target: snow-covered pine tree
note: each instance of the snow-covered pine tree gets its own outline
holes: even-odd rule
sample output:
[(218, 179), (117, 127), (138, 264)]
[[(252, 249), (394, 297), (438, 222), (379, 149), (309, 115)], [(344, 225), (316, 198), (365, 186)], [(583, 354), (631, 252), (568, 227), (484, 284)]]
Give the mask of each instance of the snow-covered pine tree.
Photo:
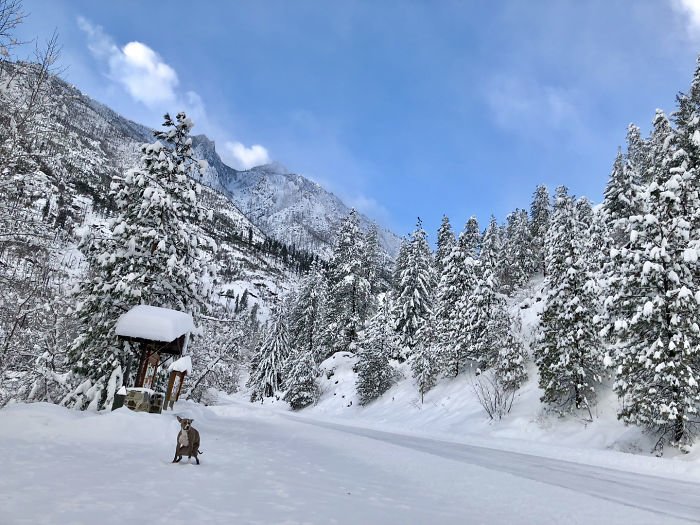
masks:
[(460, 308), (464, 312), (462, 316), (466, 324), (463, 333), (466, 358), (475, 363), (478, 369), (483, 370), (495, 367), (499, 343), (494, 344), (490, 324), (494, 316), (495, 311), (506, 308), (504, 296), (498, 292), (498, 281), (496, 276), (489, 266), (484, 267), (478, 267), (476, 284), (471, 294), (466, 298)]
[(324, 328), (323, 323), (325, 319), (324, 311), (327, 298), (326, 277), (320, 262), (316, 260), (312, 265), (307, 275), (303, 278), (290, 315), (290, 347), (295, 353), (306, 352), (312, 352), (317, 363), (324, 358), (321, 342)]
[(596, 294), (601, 300), (598, 301), (598, 305), (599, 311), (602, 307), (602, 300), (607, 294), (607, 289), (609, 281), (608, 277), (605, 273), (605, 267), (612, 260), (610, 256), (611, 252), (611, 247), (608, 232), (608, 226), (606, 222), (606, 216), (601, 206), (592, 209), (592, 215), (583, 252), (586, 270), (594, 282), (590, 284), (597, 290)]
[(476, 363), (478, 368), (485, 369), (493, 367), (496, 361), (496, 352), (489, 333), (489, 323), (494, 316), (494, 309), (505, 308), (505, 299), (499, 291), (500, 285), (496, 271), (499, 263), (497, 258), (499, 230), (495, 218), (491, 217), (490, 223), (485, 232), (482, 241), (482, 246), (476, 270), (476, 280), (473, 290), (469, 296), (464, 296), (458, 305), (462, 326), (460, 333), (464, 339), (460, 339), (460, 343), (465, 349), (466, 358)]
[(363, 245), (362, 266), (365, 271), (365, 277), (369, 283), (370, 295), (370, 305), (366, 316), (370, 316), (375, 307), (374, 298), (378, 294), (381, 266), (381, 250), (379, 240), (379, 233), (376, 225), (372, 224), (367, 231)]
[(439, 229), (437, 235), (437, 248), (435, 256), (435, 262), (437, 275), (441, 275), (446, 261), (456, 243), (456, 241), (454, 233), (448, 217), (444, 215)]
[(677, 97), (677, 102), (678, 108), (673, 117), (676, 127), (676, 139), (678, 144), (678, 148), (683, 150), (686, 154), (687, 169), (693, 169), (700, 170), (700, 56), (698, 56), (695, 70), (691, 84), (690, 90), (686, 93), (680, 93)]
[(592, 203), (585, 197), (581, 197), (576, 199), (574, 204), (577, 223), (578, 228), (577, 233), (579, 237), (585, 238), (586, 232), (592, 227), (594, 214)]
[(246, 385), (251, 388), (251, 402), (267, 397), (270, 397), (282, 388), (284, 380), (283, 373), (286, 362), (290, 354), (290, 349), (286, 321), (282, 313), (282, 308), (279, 308), (275, 315), (271, 328), (258, 351), (251, 360), (251, 374)]
[[(605, 295), (615, 295), (620, 277), (619, 267), (624, 264), (623, 255), (627, 253), (630, 243), (630, 230), (631, 218), (642, 214), (645, 204), (643, 200), (644, 185), (648, 184), (649, 172), (649, 145), (641, 139), (638, 128), (631, 124), (628, 128), (626, 155), (618, 151), (604, 194), (604, 198), (598, 218), (594, 218), (594, 223), (589, 244), (589, 260), (601, 270), (598, 281), (601, 293)], [(596, 252), (596, 243), (601, 249)]]
[(474, 258), (480, 252), (482, 239), (481, 232), (477, 218), (475, 216), (471, 216), (468, 220), (463, 231), (460, 235), (459, 240), (460, 245), (464, 253), (468, 253), (473, 254)]
[[(502, 234), (500, 229), (494, 216), (492, 214), (488, 225), (483, 235), (481, 242), (481, 246), (479, 254), (479, 260), (482, 267), (486, 267), (490, 269), (496, 274), (500, 275), (501, 271), (502, 239)], [(499, 281), (498, 286), (502, 285)]]
[(530, 210), (530, 218), (533, 258), (535, 262), (534, 272), (539, 273), (539, 272), (546, 273), (544, 244), (549, 226), (549, 220), (551, 207), (549, 191), (545, 185), (539, 185), (534, 192)]
[(390, 295), (386, 294), (380, 298), (378, 309), (376, 313), (368, 322), (358, 341), (357, 381), (356, 385), (358, 397), (361, 405), (365, 405), (384, 394), (393, 384), (395, 374), (389, 359), (398, 353), (398, 346), (397, 335), (392, 326)]
[(291, 408), (295, 410), (299, 410), (316, 402), (320, 394), (317, 378), (319, 373), (313, 352), (304, 350), (291, 353), (285, 368), (285, 374), (284, 387), (285, 393), (283, 399), (290, 404)]
[(527, 212), (523, 209), (518, 209), (508, 215), (506, 221), (505, 235), (501, 258), (502, 269), (500, 275), (503, 292), (510, 295), (527, 283), (536, 265), (532, 244), (531, 229)]
[(406, 267), (410, 243), (406, 238), (402, 238), (396, 260), (395, 261), (392, 276), (392, 288), (396, 294), (400, 290), (401, 280), (401, 276)]
[(641, 136), (641, 132), (638, 126), (632, 123), (628, 125), (626, 141), (627, 145), (626, 160), (628, 170), (633, 173), (632, 177), (638, 185), (644, 184), (648, 184), (649, 156), (649, 145)]
[(89, 276), (80, 285), (76, 313), (83, 326), (83, 331), (74, 342), (70, 351), (74, 372), (96, 385), (103, 385), (118, 366), (126, 369), (130, 351), (128, 344), (117, 342), (113, 329), (120, 314), (137, 304), (147, 304), (189, 312), (196, 316), (208, 306), (215, 273), (209, 252), (216, 249), (214, 242), (202, 232), (199, 224), (211, 215), (211, 210), (206, 210), (196, 202), (202, 186), (193, 178), (200, 174), (203, 164), (194, 158), (189, 134), (194, 124), (184, 113), (179, 113), (175, 120), (165, 114), (165, 131), (155, 131), (156, 142), (142, 146), (141, 167), (128, 171), (123, 178), (113, 180), (111, 189), (118, 212), (104, 232), (93, 232), (82, 240), (80, 247), (89, 263)]
[(549, 289), (540, 323), (541, 333), (535, 349), (535, 357), (539, 372), (539, 384), (544, 393), (541, 400), (564, 412), (574, 409), (586, 409), (592, 418), (591, 408), (595, 403), (596, 386), (600, 383), (603, 363), (602, 356), (602, 345), (595, 322), (598, 300), (591, 285), (594, 281), (587, 270), (585, 249), (592, 211), (589, 203), (585, 202), (577, 206), (565, 187), (558, 187), (556, 193), (555, 206), (545, 245), (547, 256), (547, 281)]
[(499, 384), (508, 392), (513, 392), (519, 389), (527, 379), (526, 362), (526, 356), (524, 348), (520, 340), (514, 332), (514, 327), (519, 327), (519, 323), (511, 317), (507, 310), (505, 302), (498, 301), (492, 311), (492, 316), (488, 323), (487, 332), (493, 346), (492, 350), (495, 358), (494, 369), (495, 376)]
[(478, 235), (478, 224), (470, 229), (469, 223), (460, 235), (459, 240), (454, 246), (446, 258), (439, 279), (436, 295), (435, 319), (436, 345), (438, 349), (441, 368), (447, 373), (457, 377), (467, 358), (467, 352), (465, 344), (468, 330), (468, 326), (461, 315), (462, 311), (459, 307), (474, 289), (476, 282), (476, 247), (478, 243), (473, 241), (478, 238), (474, 234)]
[(435, 283), (436, 279), (432, 254), (427, 239), (427, 235), (422, 226), (422, 221), (418, 219), (417, 225), (411, 236), (407, 257), (406, 266), (401, 276), (401, 281), (395, 308), (396, 315), (395, 326), (400, 335), (401, 353), (400, 358), (405, 359), (409, 357), (419, 342), (418, 335), (420, 330), (425, 324), (430, 322), (433, 315), (433, 302)]
[(463, 349), (466, 358), (476, 363), (477, 367), (481, 369), (492, 368), (496, 362), (495, 355), (497, 351), (492, 343), (488, 329), (488, 323), (493, 317), (494, 308), (505, 308), (505, 299), (500, 292), (500, 285), (496, 271), (499, 265), (497, 257), (500, 233), (495, 217), (492, 217), (482, 239), (478, 262), (474, 267), (476, 277), (471, 293), (462, 297), (457, 306), (460, 323), (458, 342)]
[(364, 260), (364, 243), (359, 227), (359, 216), (353, 208), (341, 225), (327, 273), (328, 281), (328, 298), (326, 312), (326, 325), (323, 337), (324, 350), (323, 357), (327, 357), (338, 351), (354, 351), (356, 340), (363, 323), (371, 312), (372, 300), (370, 283), (363, 265)]
[(618, 278), (616, 287), (606, 301), (609, 318), (608, 331), (616, 344), (612, 362), (616, 368), (615, 390), (624, 402), (618, 416), (626, 422), (639, 425), (659, 436), (657, 447), (660, 452), (666, 443), (683, 448), (692, 443), (697, 433), (700, 371), (700, 331), (698, 327), (698, 301), (700, 286), (697, 273), (698, 245), (697, 214), (700, 209), (696, 170), (690, 167), (688, 155), (663, 112), (657, 111), (649, 145), (651, 182), (642, 195), (644, 203), (643, 214), (630, 216), (627, 226), (630, 242), (621, 251), (617, 270)]
[(410, 364), (421, 399), (422, 404), (424, 401), (424, 396), (436, 383), (439, 372), (439, 365), (437, 356), (437, 352), (434, 345), (434, 333), (432, 321), (430, 319), (421, 324), (416, 335), (416, 343), (410, 356)]
[(608, 226), (609, 234), (608, 242), (616, 249), (622, 248), (628, 240), (625, 227), (630, 217), (639, 213), (640, 204), (639, 199), (639, 174), (635, 172), (625, 158), (621, 151), (618, 151), (608, 183), (604, 192), (603, 209)]

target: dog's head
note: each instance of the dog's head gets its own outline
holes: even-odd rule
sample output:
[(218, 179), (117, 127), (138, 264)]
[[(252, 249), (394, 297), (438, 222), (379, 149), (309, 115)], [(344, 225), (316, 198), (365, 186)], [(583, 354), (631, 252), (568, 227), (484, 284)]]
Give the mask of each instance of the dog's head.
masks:
[(189, 430), (193, 421), (193, 419), (182, 418), (178, 416), (177, 415), (177, 419), (181, 426), (182, 430), (187, 431)]

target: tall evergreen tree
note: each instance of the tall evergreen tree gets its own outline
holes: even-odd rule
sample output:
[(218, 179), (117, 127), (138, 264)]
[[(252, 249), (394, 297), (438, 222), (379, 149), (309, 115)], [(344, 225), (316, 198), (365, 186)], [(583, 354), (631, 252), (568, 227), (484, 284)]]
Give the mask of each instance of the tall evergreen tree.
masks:
[(429, 321), (422, 324), (418, 331), (417, 342), (410, 357), (410, 364), (421, 398), (421, 404), (424, 400), (424, 396), (436, 383), (439, 372), (439, 367), (437, 355), (434, 345), (434, 336), (432, 323)]
[(495, 316), (495, 312), (506, 309), (505, 297), (498, 291), (498, 280), (492, 269), (488, 265), (478, 267), (476, 284), (472, 292), (459, 307), (463, 312), (463, 319), (466, 324), (463, 333), (466, 358), (474, 362), (479, 369), (483, 370), (491, 368), (496, 364), (498, 348), (502, 342), (494, 342), (495, 333), (492, 329), (491, 323)]
[(326, 326), (323, 337), (325, 349), (324, 358), (338, 351), (354, 351), (359, 331), (367, 316), (371, 314), (371, 286), (364, 266), (364, 248), (362, 236), (359, 229), (359, 218), (355, 210), (351, 210), (347, 218), (343, 221), (338, 234), (328, 272), (328, 298), (326, 312)]
[(638, 214), (640, 210), (639, 194), (639, 184), (638, 175), (625, 160), (623, 153), (618, 151), (609, 180), (604, 193), (603, 210), (609, 230), (609, 241), (612, 246), (618, 249), (622, 248), (628, 240), (625, 230), (625, 226), (631, 216)]
[(397, 294), (400, 289), (401, 283), (401, 276), (405, 269), (407, 264), (410, 243), (406, 238), (402, 238), (396, 260), (394, 264), (392, 276), (392, 288)]
[(475, 362), (480, 369), (492, 368), (496, 362), (496, 352), (491, 336), (489, 324), (494, 317), (494, 312), (499, 309), (506, 309), (505, 300), (500, 291), (500, 286), (497, 273), (499, 263), (498, 258), (500, 233), (495, 218), (491, 217), (490, 223), (484, 234), (478, 265), (476, 267), (476, 280), (472, 293), (468, 296), (463, 297), (458, 306), (463, 325), (462, 333), (464, 338), (462, 343), (466, 351), (466, 357)]
[[(466, 340), (468, 333), (468, 325), (462, 315), (463, 311), (460, 307), (473, 291), (476, 284), (476, 245), (473, 234), (468, 225), (460, 235), (459, 239), (446, 259), (440, 276), (436, 294), (435, 323), (436, 345), (439, 350), (440, 364), (444, 371), (454, 376), (458, 375), (467, 358)], [(475, 229), (478, 236), (478, 223)]]
[(677, 97), (678, 110), (672, 115), (677, 128), (676, 139), (679, 149), (684, 151), (686, 155), (687, 169), (693, 169), (700, 172), (700, 56), (698, 56), (696, 67), (691, 84), (690, 90), (686, 93), (680, 93)]
[(444, 214), (437, 236), (437, 248), (435, 256), (436, 271), (439, 276), (442, 272), (446, 261), (456, 243), (456, 241), (454, 233), (448, 217)]
[(507, 310), (504, 302), (498, 302), (492, 311), (492, 316), (489, 320), (487, 327), (487, 332), (490, 339), (495, 360), (494, 367), (496, 377), (499, 383), (506, 391), (511, 392), (518, 390), (527, 379), (525, 350), (519, 339), (514, 333), (513, 328), (520, 325), (513, 320)]
[(628, 127), (626, 140), (627, 146), (626, 160), (628, 165), (627, 169), (634, 174), (630, 177), (638, 184), (648, 184), (649, 154), (649, 144), (641, 137), (641, 133), (639, 127), (631, 123)]
[(385, 295), (381, 300), (376, 313), (369, 321), (358, 342), (357, 381), (356, 386), (360, 404), (365, 405), (384, 394), (393, 384), (395, 374), (389, 360), (398, 353), (398, 344), (397, 335), (392, 326), (391, 307), (389, 296)]
[(302, 280), (296, 300), (290, 314), (290, 346), (295, 353), (311, 352), (317, 362), (324, 358), (323, 349), (321, 345), (325, 317), (325, 306), (327, 299), (326, 279), (324, 270), (318, 261), (314, 261), (309, 272)]
[(543, 391), (542, 400), (563, 412), (574, 409), (586, 409), (591, 416), (590, 408), (595, 402), (596, 386), (601, 382), (602, 362), (602, 345), (594, 321), (597, 314), (597, 298), (591, 287), (592, 277), (587, 271), (585, 248), (592, 211), (587, 201), (577, 206), (564, 187), (558, 188), (554, 211), (546, 241), (548, 293), (540, 324), (541, 334), (535, 350), (535, 356), (539, 371), (539, 384)]
[(530, 218), (532, 245), (532, 251), (535, 265), (532, 271), (546, 273), (544, 244), (549, 225), (551, 207), (549, 191), (545, 185), (539, 185), (534, 192), (530, 212)]
[(436, 279), (434, 269), (431, 251), (427, 241), (427, 235), (419, 218), (416, 228), (412, 234), (405, 268), (401, 276), (401, 281), (396, 304), (396, 329), (401, 335), (401, 358), (404, 359), (410, 356), (419, 342), (418, 334), (423, 325), (430, 322), (433, 312), (433, 298)]
[(459, 239), (459, 243), (464, 253), (473, 254), (473, 258), (478, 254), (481, 248), (482, 235), (477, 218), (473, 216), (468, 219), (468, 220), (463, 231), (460, 235)]
[(695, 169), (690, 167), (688, 155), (664, 114), (659, 111), (655, 117), (654, 128), (649, 145), (651, 182), (643, 194), (644, 206), (643, 213), (629, 218), (626, 227), (630, 240), (628, 246), (621, 251), (617, 268), (618, 278), (616, 287), (606, 301), (610, 317), (608, 329), (616, 345), (612, 360), (616, 368), (615, 390), (624, 402), (618, 416), (625, 421), (642, 426), (659, 436), (659, 450), (666, 443), (682, 447), (692, 443), (697, 431), (700, 371), (699, 367), (700, 341), (696, 297), (700, 297), (700, 283), (697, 276), (697, 247), (698, 231), (694, 224), (700, 207)]
[(317, 378), (319, 374), (313, 351), (300, 351), (292, 352), (285, 367), (284, 388), (285, 392), (283, 400), (288, 402), (293, 410), (298, 410), (308, 406), (316, 402), (320, 394)]
[(500, 277), (504, 293), (511, 294), (526, 284), (534, 271), (536, 264), (533, 252), (531, 230), (527, 211), (518, 209), (508, 215), (507, 219), (501, 259), (502, 263)]
[(200, 230), (199, 223), (212, 215), (197, 202), (201, 187), (194, 178), (199, 175), (203, 164), (194, 159), (189, 133), (194, 123), (181, 112), (174, 120), (166, 114), (164, 125), (167, 130), (155, 132), (156, 142), (142, 146), (141, 167), (127, 172), (123, 178), (114, 178), (111, 189), (118, 212), (104, 233), (94, 233), (85, 237), (80, 246), (89, 264), (89, 277), (81, 283), (76, 313), (83, 325), (83, 330), (70, 349), (74, 372), (96, 384), (104, 384), (118, 366), (125, 370), (130, 353), (129, 344), (117, 342), (113, 330), (120, 314), (137, 304), (146, 304), (190, 312), (196, 316), (208, 305), (215, 273), (208, 252), (215, 249), (215, 243)]
[[(376, 225), (372, 224), (369, 228), (365, 236), (365, 240), (363, 244), (362, 265), (365, 271), (365, 277), (369, 283), (370, 295), (370, 302), (373, 303), (373, 299), (379, 291), (379, 282), (381, 267), (381, 251), (379, 241), (379, 233)], [(374, 309), (374, 304), (371, 304), (366, 315), (370, 316)]]
[(282, 314), (282, 307), (276, 314), (271, 328), (258, 351), (251, 361), (251, 374), (248, 381), (247, 386), (251, 388), (251, 401), (274, 395), (277, 391), (281, 390), (284, 383), (283, 371), (291, 350), (289, 344), (286, 322)]
[[(483, 235), (481, 242), (481, 246), (479, 254), (479, 260), (483, 268), (487, 268), (496, 274), (500, 274), (502, 249), (502, 237), (501, 230), (498, 225), (494, 216), (491, 216), (489, 223)], [(502, 285), (499, 281), (498, 286)]]

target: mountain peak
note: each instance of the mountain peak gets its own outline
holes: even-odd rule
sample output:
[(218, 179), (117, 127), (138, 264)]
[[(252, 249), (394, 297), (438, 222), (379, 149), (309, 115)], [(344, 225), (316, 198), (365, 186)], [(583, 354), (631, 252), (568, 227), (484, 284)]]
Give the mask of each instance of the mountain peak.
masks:
[(278, 174), (287, 175), (291, 174), (290, 170), (284, 165), (277, 161), (272, 161), (272, 162), (253, 167), (248, 170), (242, 170), (245, 171), (257, 171), (269, 173), (274, 173)]

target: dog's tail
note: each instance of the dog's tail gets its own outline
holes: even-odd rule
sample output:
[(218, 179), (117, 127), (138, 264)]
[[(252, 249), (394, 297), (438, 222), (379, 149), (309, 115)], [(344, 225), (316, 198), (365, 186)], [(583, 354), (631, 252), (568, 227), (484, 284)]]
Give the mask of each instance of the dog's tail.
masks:
[(202, 454), (204, 453), (200, 450), (198, 450), (198, 454)]

